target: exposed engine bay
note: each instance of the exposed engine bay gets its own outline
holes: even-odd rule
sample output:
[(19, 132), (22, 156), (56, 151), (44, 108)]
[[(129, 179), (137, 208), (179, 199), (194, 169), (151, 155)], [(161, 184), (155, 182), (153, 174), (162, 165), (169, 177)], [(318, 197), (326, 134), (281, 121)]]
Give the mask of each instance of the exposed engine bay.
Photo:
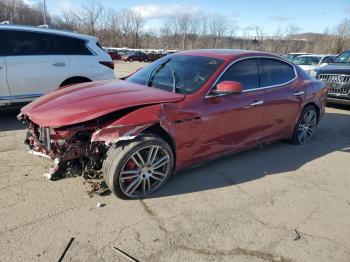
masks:
[(87, 182), (91, 184), (93, 191), (103, 192), (107, 189), (103, 182), (102, 171), (102, 165), (109, 147), (115, 143), (132, 139), (149, 125), (134, 126), (132, 125), (111, 125), (115, 120), (133, 111), (139, 109), (134, 107), (107, 115), (84, 123), (55, 128), (51, 127), (43, 127), (38, 125), (29, 119), (30, 118), (22, 113), (18, 115), (18, 119), (27, 126), (27, 130), (24, 143), (30, 154), (48, 158), (54, 161), (54, 166), (44, 176), (51, 180), (57, 180), (69, 176), (82, 176)]

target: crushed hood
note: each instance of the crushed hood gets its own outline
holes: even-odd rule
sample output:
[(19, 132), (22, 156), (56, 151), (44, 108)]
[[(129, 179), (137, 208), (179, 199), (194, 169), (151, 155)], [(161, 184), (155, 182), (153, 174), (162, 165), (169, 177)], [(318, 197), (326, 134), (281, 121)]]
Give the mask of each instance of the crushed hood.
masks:
[(41, 126), (46, 127), (56, 127), (74, 124), (91, 120), (116, 111), (127, 108), (137, 106), (152, 104), (174, 102), (180, 101), (184, 99), (184, 95), (170, 92), (155, 88), (145, 86), (121, 80), (110, 80), (81, 84), (61, 89), (43, 96), (22, 108), (21, 112), (29, 117), (32, 121)]

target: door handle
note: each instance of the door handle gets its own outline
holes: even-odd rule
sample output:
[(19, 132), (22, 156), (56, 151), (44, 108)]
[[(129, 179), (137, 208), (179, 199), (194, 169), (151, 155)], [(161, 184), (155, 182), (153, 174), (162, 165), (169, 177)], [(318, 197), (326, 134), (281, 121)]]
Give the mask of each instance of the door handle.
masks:
[(61, 62), (57, 62), (51, 65), (57, 67), (65, 66), (67, 64), (65, 63)]
[(262, 100), (257, 100), (253, 102), (248, 106), (244, 107), (245, 108), (250, 108), (255, 107), (261, 105), (265, 104), (264, 103), (264, 101)]
[(260, 101), (254, 101), (254, 102), (250, 104), (250, 106), (254, 106), (263, 105), (264, 103), (264, 101), (262, 100), (258, 100)]
[(299, 92), (296, 92), (292, 95), (296, 96), (299, 96), (304, 95), (304, 91), (297, 91)]

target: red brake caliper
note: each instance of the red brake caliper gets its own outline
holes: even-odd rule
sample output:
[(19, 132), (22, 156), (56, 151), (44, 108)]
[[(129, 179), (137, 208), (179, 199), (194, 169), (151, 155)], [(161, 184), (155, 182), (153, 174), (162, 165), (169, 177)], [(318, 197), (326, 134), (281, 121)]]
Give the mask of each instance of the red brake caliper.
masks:
[[(128, 170), (132, 170), (136, 168), (137, 167), (135, 163), (131, 160), (129, 160), (126, 165), (126, 166)], [(131, 178), (124, 180), (129, 184), (136, 179), (134, 178)]]

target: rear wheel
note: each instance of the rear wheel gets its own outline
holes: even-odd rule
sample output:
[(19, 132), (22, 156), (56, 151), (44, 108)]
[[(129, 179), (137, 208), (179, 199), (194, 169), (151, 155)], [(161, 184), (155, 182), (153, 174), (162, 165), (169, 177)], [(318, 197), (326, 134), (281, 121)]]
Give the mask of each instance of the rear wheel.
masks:
[(310, 105), (309, 104), (302, 112), (297, 123), (291, 142), (295, 144), (304, 144), (308, 142), (311, 138), (315, 130), (317, 124), (318, 116), (317, 112), (314, 106)]
[(104, 178), (108, 186), (115, 195), (124, 199), (132, 199), (146, 197), (164, 184), (168, 179), (172, 172), (174, 164), (174, 155), (170, 147), (165, 141), (158, 137), (153, 135), (145, 135), (134, 141), (132, 141), (125, 145), (119, 146), (113, 146), (108, 150), (106, 159), (103, 164), (103, 168)]

